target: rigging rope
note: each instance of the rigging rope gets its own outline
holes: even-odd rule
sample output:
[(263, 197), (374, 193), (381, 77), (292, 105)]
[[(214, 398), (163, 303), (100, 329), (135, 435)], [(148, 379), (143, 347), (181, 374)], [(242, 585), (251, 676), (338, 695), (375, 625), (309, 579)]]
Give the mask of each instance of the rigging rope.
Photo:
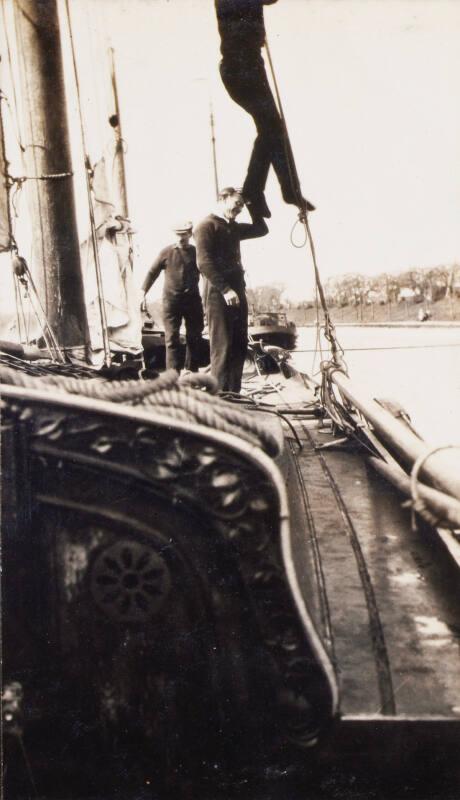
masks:
[[(334, 327), (331, 320), (317, 263), (315, 247), (308, 220), (308, 214), (300, 188), (300, 182), (291, 144), (277, 80), (267, 38), (265, 38), (265, 46), (277, 103), (282, 125), (285, 149), (292, 185), (297, 195), (299, 214), (298, 222), (303, 224), (305, 232), (305, 240), (302, 246), (309, 243), (314, 269), (316, 289), (319, 296), (324, 317), (324, 335), (329, 344), (334, 365), (346, 372), (346, 366), (343, 360), (343, 350), (338, 342)], [(291, 230), (291, 242), (293, 232)]]
[(106, 366), (111, 366), (111, 358), (105, 302), (101, 269), (97, 239), (95, 218), (91, 192), (91, 177), (93, 172), (86, 144), (86, 138), (83, 120), (80, 86), (77, 66), (76, 53), (73, 36), (69, 0), (66, 0), (65, 4), (75, 84), (77, 96), (81, 138), (84, 157), (84, 161), (87, 195), (91, 230), (91, 234), (95, 265), (97, 287), (98, 291), (98, 304), (101, 322), (101, 326), (104, 355), (104, 362)]
[[(57, 341), (42, 304), (31, 273), (25, 259), (19, 255), (16, 242), (13, 238), (12, 247), (12, 257), (11, 261), (14, 277), (17, 282), (21, 284), (24, 288), (34, 315), (40, 328), (48, 350), (52, 360), (57, 360), (64, 364), (65, 357)], [(35, 306), (35, 301), (41, 312), (41, 318)], [(21, 297), (21, 310), (24, 315), (22, 303)], [(18, 284), (19, 296), (20, 294), (20, 288)]]
[(0, 90), (0, 94), (5, 100), (10, 110), (11, 115), (15, 125), (15, 136), (20, 149), (24, 154), (25, 148), (23, 144), (19, 124), (18, 105), (15, 85), (12, 58), (6, 13), (6, 6), (4, 0), (2, 0), (2, 11), (4, 32), (7, 51), (9, 73), (13, 94), (13, 99), (15, 112), (14, 116), (7, 97)]
[[(22, 335), (21, 316), (25, 331), (25, 337), (28, 344), (28, 335), (25, 314), (22, 299), (20, 284), (24, 287), (33, 313), (40, 328), (51, 358), (64, 362), (65, 358), (57, 342), (56, 338), (48, 320), (31, 274), (25, 259), (19, 255), (18, 246), (14, 235), (11, 209), (13, 208), (16, 217), (17, 213), (12, 193), (12, 188), (17, 186), (14, 198), (26, 180), (43, 180), (66, 177), (73, 173), (59, 173), (55, 175), (49, 175), (37, 176), (33, 178), (28, 176), (14, 177), (9, 173), (9, 162), (7, 158), (5, 138), (2, 124), (2, 145), (4, 157), (4, 174), (7, 193), (7, 209), (9, 233), (9, 248), (11, 255), (11, 263), (15, 296), (16, 315), (19, 340), (23, 341)], [(0, 112), (3, 122), (2, 105), (1, 101), (6, 99), (4, 94), (0, 90)], [(41, 318), (34, 303), (36, 302), (41, 312)], [(22, 154), (25, 149), (21, 146)], [(11, 72), (11, 81), (13, 77)]]

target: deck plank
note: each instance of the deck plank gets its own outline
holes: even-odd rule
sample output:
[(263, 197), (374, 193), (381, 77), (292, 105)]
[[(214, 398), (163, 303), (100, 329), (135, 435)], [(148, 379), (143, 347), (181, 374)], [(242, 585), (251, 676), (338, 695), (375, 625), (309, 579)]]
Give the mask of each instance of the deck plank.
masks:
[[(408, 512), (402, 509), (399, 494), (367, 468), (361, 454), (335, 450), (315, 452), (314, 443), (330, 439), (319, 434), (316, 425), (299, 421), (295, 424), (304, 444), (302, 451), (293, 455), (308, 514), (302, 519), (299, 509), (294, 517), (298, 529), (293, 535), (297, 553), (302, 550), (299, 531), (303, 524), (304, 545), (311, 551), (312, 536), (316, 536), (325, 583), (332, 630), (332, 649), (342, 694), (342, 711), (346, 714), (391, 714), (460, 716), (459, 680), (460, 676), (460, 612), (457, 592), (434, 539), (426, 530), (412, 532)], [(328, 638), (317, 602), (312, 611), (323, 635)], [(307, 558), (302, 555), (300, 571), (306, 569)], [(388, 692), (394, 696), (394, 709), (388, 699)], [(339, 500), (333, 489), (339, 487)], [(310, 520), (306, 530), (305, 517)]]

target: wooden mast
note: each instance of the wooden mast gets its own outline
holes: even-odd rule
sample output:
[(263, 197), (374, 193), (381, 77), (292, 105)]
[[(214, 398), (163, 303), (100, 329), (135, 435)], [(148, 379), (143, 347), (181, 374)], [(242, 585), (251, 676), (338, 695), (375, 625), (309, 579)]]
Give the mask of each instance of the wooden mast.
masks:
[(57, 0), (14, 0), (15, 25), (20, 57), (19, 62), (23, 115), (26, 175), (33, 178), (26, 182), (31, 207), (33, 242), (33, 270), (38, 292), (49, 323), (61, 348), (65, 350), (88, 347), (89, 337), (80, 260), (73, 182), (73, 178), (66, 110), (63, 68), (57, 5)]
[(212, 103), (210, 103), (210, 119), (211, 141), (212, 152), (213, 162), (213, 168), (214, 186), (215, 190), (216, 200), (218, 200), (219, 194), (219, 182), (218, 177), (217, 156), (214, 115)]

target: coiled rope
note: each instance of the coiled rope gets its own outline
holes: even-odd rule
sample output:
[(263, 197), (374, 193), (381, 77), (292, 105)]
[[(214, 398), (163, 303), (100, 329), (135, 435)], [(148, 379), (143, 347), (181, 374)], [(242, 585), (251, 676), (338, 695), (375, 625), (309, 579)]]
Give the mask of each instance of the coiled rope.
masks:
[(130, 381), (105, 381), (99, 378), (84, 379), (53, 374), (39, 377), (32, 376), (10, 367), (0, 366), (0, 382), (25, 388), (78, 395), (90, 398), (135, 406), (147, 407), (151, 411), (169, 419), (198, 424), (240, 437), (252, 445), (260, 447), (274, 458), (281, 452), (282, 440), (264, 421), (216, 396), (217, 384), (212, 376), (196, 374), (179, 378), (175, 370), (168, 370), (157, 378), (140, 382)]

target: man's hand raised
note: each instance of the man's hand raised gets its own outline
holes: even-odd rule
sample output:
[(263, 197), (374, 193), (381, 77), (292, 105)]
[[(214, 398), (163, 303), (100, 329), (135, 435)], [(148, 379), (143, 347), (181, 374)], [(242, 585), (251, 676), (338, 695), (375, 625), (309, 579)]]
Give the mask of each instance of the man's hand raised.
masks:
[(232, 289), (229, 290), (223, 294), (225, 301), (228, 306), (237, 306), (240, 304), (240, 300), (237, 293)]

